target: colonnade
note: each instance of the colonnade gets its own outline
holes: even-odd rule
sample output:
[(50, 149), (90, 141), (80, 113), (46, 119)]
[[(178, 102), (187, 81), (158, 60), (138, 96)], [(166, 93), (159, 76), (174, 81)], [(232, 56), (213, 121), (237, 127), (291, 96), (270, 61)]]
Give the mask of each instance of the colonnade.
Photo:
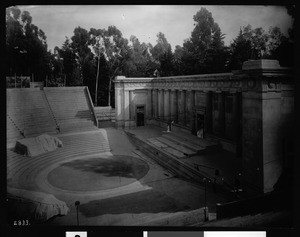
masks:
[(147, 114), (148, 119), (153, 119), (165, 122), (174, 121), (175, 124), (188, 128), (192, 130), (195, 129), (195, 114), (199, 108), (206, 108), (201, 113), (205, 114), (205, 119), (204, 123), (206, 132), (208, 132), (232, 140), (237, 139), (239, 122), (239, 107), (240, 99), (237, 93), (228, 93), (212, 91), (187, 90), (175, 89), (148, 89), (147, 98), (149, 104)]
[(148, 106), (149, 110), (148, 111), (148, 117), (152, 119), (162, 120), (166, 122), (173, 121), (178, 124), (187, 127), (192, 127), (193, 119), (193, 107), (195, 107), (195, 90), (186, 90), (164, 89), (149, 89), (148, 92), (148, 100), (152, 106)]

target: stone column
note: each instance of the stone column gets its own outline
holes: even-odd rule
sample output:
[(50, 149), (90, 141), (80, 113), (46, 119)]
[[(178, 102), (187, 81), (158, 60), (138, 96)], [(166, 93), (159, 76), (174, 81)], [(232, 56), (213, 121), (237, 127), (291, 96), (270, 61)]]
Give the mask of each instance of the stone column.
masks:
[(188, 91), (184, 90), (182, 91), (183, 103), (182, 101), (183, 105), (183, 125), (186, 126), (187, 124), (187, 113), (186, 98), (186, 92)]
[(164, 114), (163, 112), (164, 116), (164, 120), (167, 121), (170, 119), (169, 114), (169, 109), (170, 111), (169, 104), (169, 99), (170, 95), (169, 94), (169, 90), (167, 89), (165, 90), (164, 91)]
[(119, 81), (118, 83), (115, 83), (115, 111), (116, 127), (123, 127), (124, 123), (123, 116), (124, 118), (123, 112), (124, 114), (124, 92), (123, 83), (122, 85)]
[(159, 116), (159, 91), (157, 88), (155, 91), (155, 110), (156, 120)]
[(147, 119), (151, 119), (152, 115), (152, 91), (153, 90), (149, 89), (147, 91), (147, 99), (146, 110), (147, 108), (146, 120), (147, 122)]
[(163, 91), (164, 90), (160, 89), (158, 91), (158, 115), (159, 119), (163, 119), (163, 101), (164, 103), (163, 98)]
[(187, 104), (186, 102), (187, 106), (187, 126), (191, 129), (193, 129), (194, 125), (194, 116), (193, 109), (195, 106), (195, 91), (191, 90), (187, 91)]
[(125, 129), (128, 126), (129, 114), (130, 101), (129, 100), (129, 92), (128, 90), (124, 90), (124, 117), (123, 117), (125, 124)]
[(168, 99), (169, 103), (168, 105), (169, 107), (169, 118), (171, 122), (173, 119), (171, 109), (172, 105), (171, 96), (171, 90), (167, 90), (169, 91), (169, 101)]
[(176, 90), (171, 90), (170, 93), (170, 111), (171, 119), (175, 122), (177, 122), (177, 99)]
[(205, 125), (205, 126), (204, 130), (209, 133), (213, 132), (212, 131), (212, 92), (210, 91), (205, 92), (206, 94), (206, 105), (205, 122), (204, 121)]
[(162, 89), (161, 92), (161, 119), (165, 120), (163, 119), (165, 119), (164, 116), (164, 89)]
[(218, 136), (222, 137), (224, 136), (225, 128), (225, 109), (224, 96), (222, 92), (218, 91), (216, 92), (214, 92), (214, 101), (213, 122), (213, 133)]
[(129, 118), (130, 120), (134, 120), (135, 114), (134, 115), (134, 110), (133, 95), (133, 91), (129, 91), (129, 105), (130, 103), (129, 110)]
[(155, 118), (156, 114), (155, 116), (155, 108), (156, 110), (155, 103), (155, 89), (151, 90), (152, 96), (151, 97), (152, 101), (151, 99), (151, 104), (152, 110), (151, 108), (152, 114), (152, 118)]
[(178, 103), (178, 123), (184, 126), (185, 126), (186, 120), (186, 107), (185, 109), (186, 103), (185, 92), (184, 90), (180, 90), (179, 93), (178, 100), (179, 98)]
[(225, 120), (225, 96), (226, 96), (224, 92), (221, 92), (219, 95), (219, 118), (220, 128), (220, 132), (221, 136), (225, 137), (225, 123), (226, 125)]
[(192, 130), (194, 128), (195, 122), (195, 118), (193, 108), (194, 110), (195, 104), (195, 91), (193, 90), (189, 91), (188, 92), (188, 108), (189, 112), (188, 116), (189, 120), (189, 126)]
[(236, 141), (238, 140), (238, 132), (240, 120), (239, 117), (239, 98), (237, 93), (235, 92), (236, 93), (232, 93), (233, 99), (233, 140)]

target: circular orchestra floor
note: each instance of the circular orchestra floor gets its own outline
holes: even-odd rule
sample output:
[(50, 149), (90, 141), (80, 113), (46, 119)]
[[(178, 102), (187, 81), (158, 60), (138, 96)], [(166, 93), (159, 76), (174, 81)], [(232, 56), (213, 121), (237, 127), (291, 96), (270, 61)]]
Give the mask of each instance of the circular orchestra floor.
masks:
[(60, 164), (59, 166), (49, 172), (47, 176), (47, 181), (53, 186), (64, 190), (77, 191), (97, 191), (116, 188), (132, 183), (144, 177), (149, 172), (149, 166), (145, 161), (130, 156), (118, 155), (114, 155), (108, 158), (106, 157), (91, 158), (87, 159), (85, 158), (73, 160)]

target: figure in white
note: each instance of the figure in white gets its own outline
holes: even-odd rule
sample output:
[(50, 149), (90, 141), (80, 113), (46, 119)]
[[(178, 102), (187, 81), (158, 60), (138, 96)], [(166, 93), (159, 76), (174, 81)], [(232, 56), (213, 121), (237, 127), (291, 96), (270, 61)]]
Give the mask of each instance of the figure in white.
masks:
[(197, 137), (204, 139), (203, 138), (203, 126), (202, 124), (197, 132)]

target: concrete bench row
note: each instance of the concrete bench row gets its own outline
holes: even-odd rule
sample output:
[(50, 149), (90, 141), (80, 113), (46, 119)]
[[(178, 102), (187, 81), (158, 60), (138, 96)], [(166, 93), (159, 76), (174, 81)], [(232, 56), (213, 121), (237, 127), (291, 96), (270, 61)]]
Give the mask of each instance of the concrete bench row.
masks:
[(85, 87), (75, 88), (44, 88), (44, 90), (35, 89), (29, 90), (8, 90), (7, 97), (7, 113), (14, 122), (7, 122), (7, 134), (9, 140), (20, 137), (18, 129), (14, 126), (18, 126), (21, 131), (25, 129), (27, 134), (35, 134), (39, 132), (55, 132), (58, 124), (62, 131), (69, 131), (73, 129), (83, 129), (85, 125), (89, 129), (94, 126), (93, 115), (90, 110), (87, 99)]
[(90, 133), (87, 135), (82, 134), (59, 137), (62, 141), (64, 146), (54, 151), (41, 155), (34, 157), (25, 157), (14, 152), (10, 150), (7, 151), (7, 176), (10, 180), (10, 184), (18, 185), (21, 188), (32, 188), (35, 183), (37, 175), (39, 172), (48, 166), (67, 159), (110, 151), (109, 143), (105, 137), (101, 133), (97, 131), (96, 133)]

